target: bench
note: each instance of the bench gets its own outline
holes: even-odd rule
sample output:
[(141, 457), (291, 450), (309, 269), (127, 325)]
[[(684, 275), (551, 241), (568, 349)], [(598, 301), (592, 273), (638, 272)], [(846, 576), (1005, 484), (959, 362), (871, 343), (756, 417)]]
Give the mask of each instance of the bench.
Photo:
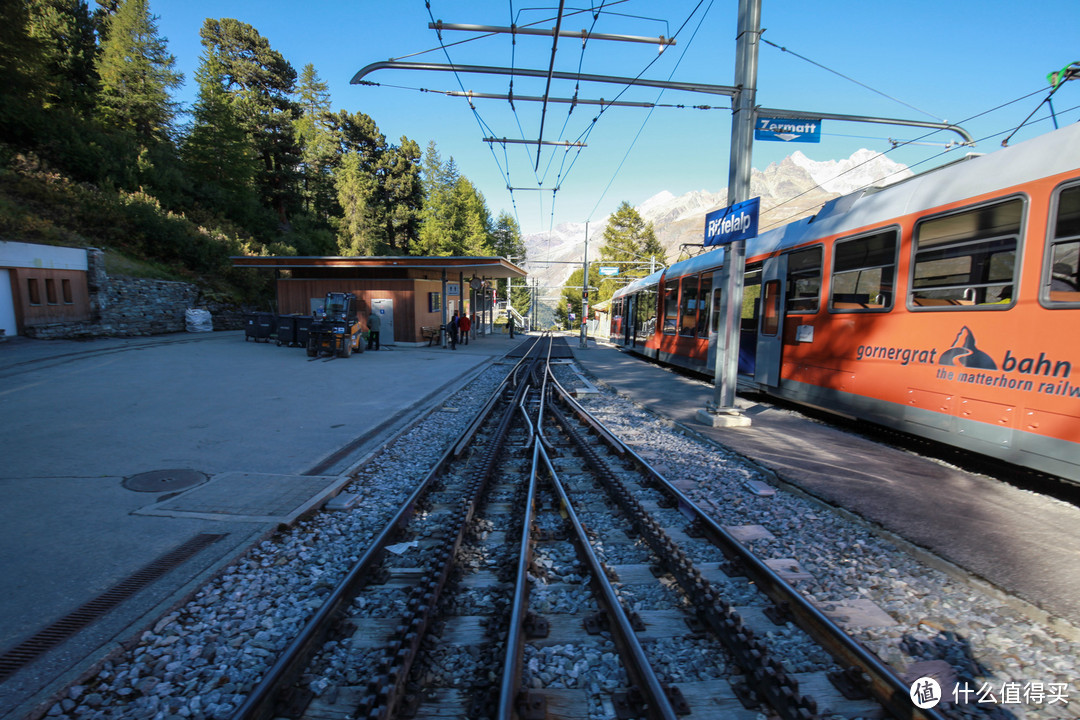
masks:
[(434, 341), (440, 338), (441, 326), (427, 326), (421, 328), (421, 332), (422, 338), (427, 339), (429, 348), (433, 343)]

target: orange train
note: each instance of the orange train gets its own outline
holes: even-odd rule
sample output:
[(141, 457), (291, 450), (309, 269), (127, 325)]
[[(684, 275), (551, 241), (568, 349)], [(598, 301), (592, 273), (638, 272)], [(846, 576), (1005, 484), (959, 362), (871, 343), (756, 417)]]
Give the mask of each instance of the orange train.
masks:
[[(1075, 124), (989, 155), (971, 157), (884, 188), (869, 188), (831, 201), (816, 215), (763, 233), (747, 242), (739, 361), (740, 387), (899, 429), (1080, 482), (1080, 124)], [(660, 361), (712, 375), (725, 298), (726, 270), (722, 248), (679, 263), (624, 287), (612, 299), (611, 339), (620, 346)]]

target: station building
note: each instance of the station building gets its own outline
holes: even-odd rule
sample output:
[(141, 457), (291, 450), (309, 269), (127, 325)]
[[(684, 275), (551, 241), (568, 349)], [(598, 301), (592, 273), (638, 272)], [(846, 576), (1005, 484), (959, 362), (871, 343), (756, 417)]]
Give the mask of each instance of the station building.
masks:
[(252, 256), (231, 258), (234, 267), (273, 271), (276, 277), (277, 310), (279, 314), (310, 315), (322, 302), (328, 292), (352, 292), (358, 297), (361, 320), (365, 323), (372, 308), (380, 314), (382, 343), (422, 345), (430, 342), (430, 333), (449, 321), (455, 311), (466, 312), (475, 317), (474, 327), (481, 332), (491, 332), (495, 317), (494, 280), (525, 278), (526, 272), (506, 259), (497, 257), (320, 257)]

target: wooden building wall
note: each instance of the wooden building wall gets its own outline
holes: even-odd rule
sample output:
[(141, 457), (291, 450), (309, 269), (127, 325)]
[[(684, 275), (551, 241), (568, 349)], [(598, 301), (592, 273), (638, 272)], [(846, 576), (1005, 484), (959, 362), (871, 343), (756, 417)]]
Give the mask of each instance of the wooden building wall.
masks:
[(11, 268), (10, 274), (17, 320), (20, 324), (20, 332), (26, 327), (53, 323), (86, 321), (90, 319), (91, 311), (86, 271), (76, 270), (33, 268)]
[(441, 293), (441, 281), (415, 278), (389, 279), (364, 279), (341, 277), (332, 279), (322, 278), (279, 278), (277, 282), (278, 312), (282, 314), (311, 314), (311, 299), (321, 300), (329, 292), (353, 292), (359, 299), (359, 310), (361, 321), (365, 327), (371, 299), (389, 299), (393, 300), (395, 341), (402, 342), (426, 342), (421, 335), (421, 328), (442, 324), (441, 311), (429, 312), (429, 292)]

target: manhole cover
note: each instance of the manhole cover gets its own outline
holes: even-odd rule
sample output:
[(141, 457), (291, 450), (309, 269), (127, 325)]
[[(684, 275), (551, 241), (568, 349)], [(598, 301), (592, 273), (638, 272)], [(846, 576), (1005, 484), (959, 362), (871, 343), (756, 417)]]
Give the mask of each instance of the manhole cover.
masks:
[(162, 470), (140, 473), (127, 478), (123, 482), (123, 486), (130, 490), (140, 492), (172, 492), (196, 486), (206, 481), (209, 477), (201, 472), (188, 469), (175, 469), (171, 470)]

